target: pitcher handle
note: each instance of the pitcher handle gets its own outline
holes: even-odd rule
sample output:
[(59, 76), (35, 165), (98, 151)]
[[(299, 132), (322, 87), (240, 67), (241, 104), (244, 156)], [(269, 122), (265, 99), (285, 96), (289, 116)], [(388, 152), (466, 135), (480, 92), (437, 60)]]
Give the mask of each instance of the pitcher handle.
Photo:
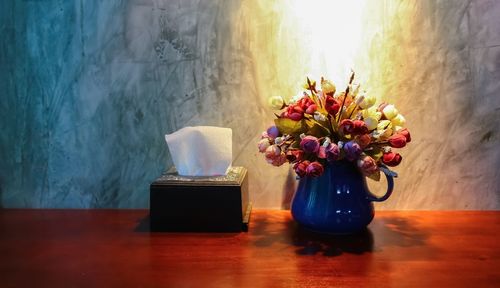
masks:
[(381, 166), (380, 169), (385, 175), (387, 180), (387, 185), (388, 185), (386, 193), (383, 196), (379, 197), (372, 194), (368, 195), (368, 200), (376, 202), (381, 202), (387, 200), (391, 195), (393, 191), (394, 185), (393, 177), (397, 177), (397, 173), (388, 169), (386, 166)]

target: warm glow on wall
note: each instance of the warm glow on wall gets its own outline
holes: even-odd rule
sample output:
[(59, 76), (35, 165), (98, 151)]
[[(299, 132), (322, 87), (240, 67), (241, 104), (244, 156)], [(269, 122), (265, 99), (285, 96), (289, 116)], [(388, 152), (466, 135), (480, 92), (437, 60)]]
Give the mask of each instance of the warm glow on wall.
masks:
[(366, 5), (366, 0), (334, 1), (324, 0), (312, 0), (308, 1), (298, 0), (293, 0), (288, 7), (288, 19), (300, 37), (301, 41), (300, 45), (307, 68), (308, 74), (315, 79), (319, 79), (321, 75), (341, 85), (347, 81), (351, 69), (355, 69), (354, 65), (356, 56), (361, 46), (361, 37), (363, 18), (363, 10)]

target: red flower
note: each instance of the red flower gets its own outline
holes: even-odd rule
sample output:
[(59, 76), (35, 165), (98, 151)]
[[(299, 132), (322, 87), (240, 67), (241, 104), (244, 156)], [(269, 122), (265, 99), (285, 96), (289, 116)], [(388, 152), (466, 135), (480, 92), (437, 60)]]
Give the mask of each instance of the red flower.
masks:
[(356, 120), (352, 121), (353, 125), (352, 130), (352, 134), (359, 135), (368, 133), (368, 129), (364, 121), (360, 120)]
[(389, 137), (388, 141), (391, 147), (397, 148), (401, 148), (405, 146), (406, 144), (406, 138), (404, 135), (397, 133), (399, 134), (395, 134)]
[(313, 177), (317, 177), (323, 174), (324, 170), (323, 166), (318, 162), (316, 161), (311, 163), (307, 166), (306, 171), (307, 176)]
[(363, 149), (371, 143), (371, 136), (368, 134), (364, 134), (359, 136), (356, 138), (356, 141)]
[(340, 109), (340, 104), (336, 99), (331, 96), (327, 96), (325, 100), (325, 108), (330, 115), (335, 116), (338, 112)]
[(304, 160), (306, 161), (299, 162), (294, 165), (293, 168), (296, 173), (299, 177), (302, 177), (306, 175), (306, 170), (308, 166), (310, 163), (310, 161)]
[(405, 136), (406, 140), (406, 144), (407, 143), (411, 142), (411, 136), (409, 130), (406, 128), (399, 130), (397, 133), (402, 135)]
[(300, 106), (294, 105), (289, 105), (287, 111), (284, 112), (282, 116), (293, 120), (296, 121), (298, 121), (302, 119), (303, 117), (304, 111)]
[(382, 162), (387, 165), (393, 167), (399, 165), (402, 159), (402, 157), (399, 153), (389, 152), (384, 154), (382, 158)]
[(310, 114), (314, 114), (314, 113), (317, 109), (317, 105), (315, 104), (311, 104), (305, 111), (305, 113)]
[(354, 124), (352, 120), (348, 119), (345, 119), (341, 121), (339, 126), (339, 130), (342, 134), (346, 135), (347, 134), (351, 134), (353, 131), (353, 126)]
[(303, 159), (304, 151), (300, 150), (296, 149), (298, 150), (291, 150), (287, 151), (286, 156), (287, 160), (291, 163), (293, 162), (300, 161)]

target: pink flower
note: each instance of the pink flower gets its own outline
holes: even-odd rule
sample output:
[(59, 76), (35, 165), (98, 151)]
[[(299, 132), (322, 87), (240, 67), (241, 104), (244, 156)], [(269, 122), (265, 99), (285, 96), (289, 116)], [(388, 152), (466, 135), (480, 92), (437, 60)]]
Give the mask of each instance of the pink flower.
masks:
[(319, 149), (320, 145), (320, 144), (317, 138), (313, 136), (306, 136), (301, 140), (300, 145), (302, 149), (305, 153), (317, 153)]
[(393, 167), (399, 165), (402, 159), (401, 155), (399, 153), (389, 152), (388, 153), (384, 153), (382, 158), (382, 162), (387, 165)]
[(357, 164), (361, 171), (364, 175), (368, 176), (378, 171), (379, 169), (377, 165), (375, 160), (372, 157), (368, 156), (363, 156), (365, 157), (361, 157), (358, 161)]
[(285, 153), (281, 153), (280, 155), (273, 159), (274, 160), (270, 163), (274, 166), (280, 166), (287, 162), (286, 156)]
[(267, 162), (275, 166), (280, 166), (286, 162), (286, 156), (284, 152), (282, 152), (280, 148), (276, 145), (270, 145), (265, 151), (265, 157)]
[(317, 157), (321, 159), (326, 159), (327, 155), (326, 157), (326, 147), (322, 146), (320, 146), (318, 151), (317, 152)]
[(406, 137), (402, 134), (398, 134), (395, 134), (389, 137), (388, 141), (391, 147), (397, 148), (401, 148), (405, 146), (406, 144)]
[(340, 157), (340, 151), (339, 147), (335, 144), (334, 143), (330, 143), (325, 149), (327, 162), (328, 161), (331, 162), (338, 160)]
[(293, 168), (296, 173), (299, 177), (304, 177), (306, 174), (306, 170), (308, 166), (310, 163), (310, 161), (305, 160), (300, 162), (299, 162), (294, 165)]
[(259, 152), (264, 153), (266, 150), (271, 144), (269, 140), (270, 139), (265, 138), (263, 139), (262, 139), (258, 142), (258, 146)]
[(306, 175), (312, 177), (317, 177), (323, 174), (324, 170), (323, 166), (318, 162), (316, 161), (309, 164), (306, 169)]
[(281, 154), (281, 149), (276, 145), (270, 145), (265, 151), (265, 157), (266, 159), (269, 163)]

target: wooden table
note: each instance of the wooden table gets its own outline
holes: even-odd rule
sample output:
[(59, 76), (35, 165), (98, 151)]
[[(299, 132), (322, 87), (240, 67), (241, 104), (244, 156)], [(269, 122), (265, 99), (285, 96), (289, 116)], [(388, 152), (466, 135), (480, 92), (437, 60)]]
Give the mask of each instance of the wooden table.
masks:
[(0, 210), (0, 287), (333, 287), (500, 287), (500, 212), (379, 212), (367, 231), (355, 236), (321, 236), (300, 229), (293, 222), (288, 211), (253, 211), (249, 233), (231, 234), (186, 234), (150, 233), (140, 222), (147, 214), (147, 210)]

